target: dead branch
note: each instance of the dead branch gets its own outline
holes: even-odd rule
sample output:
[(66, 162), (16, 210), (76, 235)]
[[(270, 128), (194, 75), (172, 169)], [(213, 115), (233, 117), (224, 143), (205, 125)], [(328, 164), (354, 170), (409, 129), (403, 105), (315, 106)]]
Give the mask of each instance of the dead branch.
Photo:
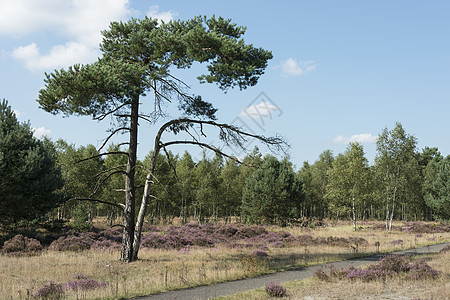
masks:
[(169, 154), (166, 148), (166, 147), (162, 146), (163, 150), (164, 151), (170, 167), (172, 168), (174, 172), (175, 178), (177, 178), (176, 168), (175, 167), (173, 163), (172, 164), (172, 159), (171, 159)]
[(67, 201), (74, 200), (81, 201), (85, 201), (96, 202), (113, 206), (123, 210), (125, 209), (125, 205), (120, 203), (118, 204), (110, 202), (97, 199), (87, 198), (72, 198), (67, 200)]
[[(157, 135), (157, 139), (160, 139), (162, 134), (165, 130), (171, 126), (182, 124), (188, 125), (187, 128), (190, 124), (209, 125), (220, 129), (219, 138), (228, 146), (232, 145), (237, 146), (242, 149), (245, 149), (244, 144), (247, 140), (247, 138), (253, 138), (259, 140), (265, 144), (269, 147), (275, 147), (276, 151), (281, 151), (285, 152), (284, 148), (289, 147), (289, 146), (282, 138), (278, 137), (266, 137), (262, 135), (258, 135), (246, 132), (239, 128), (235, 126), (229, 124), (223, 123), (218, 123), (213, 121), (203, 120), (199, 120), (184, 118), (172, 120), (164, 124), (160, 129)], [(186, 128), (182, 128), (183, 132), (187, 132)], [(203, 134), (203, 127), (202, 132)]]
[(130, 128), (124, 127), (120, 127), (122, 128), (115, 129), (105, 140), (99, 149), (97, 149), (97, 151), (101, 151), (101, 150), (112, 137), (113, 136), (120, 131), (125, 130), (131, 131), (130, 130)]
[(125, 103), (121, 105), (112, 110), (97, 117), (92, 118), (95, 120), (101, 121), (104, 120), (107, 116), (114, 113), (124, 107), (130, 104), (131, 103)]
[(108, 152), (97, 155), (87, 158), (80, 160), (74, 163), (79, 163), (85, 161), (96, 158), (106, 155), (115, 154), (119, 154), (128, 156), (129, 154), (126, 152), (118, 151), (114, 151), (116, 152)]
[(90, 197), (94, 195), (107, 179), (109, 179), (112, 175), (117, 174), (126, 174), (126, 171), (120, 170), (112, 172), (109, 174), (102, 180), (101, 181), (99, 180), (94, 188), (94, 190), (90, 195)]

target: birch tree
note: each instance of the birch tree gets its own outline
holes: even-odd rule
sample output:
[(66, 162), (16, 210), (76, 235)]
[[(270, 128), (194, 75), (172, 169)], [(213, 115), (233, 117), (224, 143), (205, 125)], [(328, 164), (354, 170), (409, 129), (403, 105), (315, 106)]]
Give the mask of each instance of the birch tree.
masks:
[(417, 161), (415, 157), (415, 150), (417, 141), (415, 137), (406, 133), (401, 124), (397, 122), (395, 128), (390, 131), (385, 127), (382, 132), (378, 137), (377, 144), (377, 154), (375, 160), (375, 167), (380, 188), (379, 193), (384, 199), (385, 205), (386, 230), (390, 231), (392, 227), (392, 223), (397, 204), (400, 199), (404, 198), (407, 193), (408, 181), (412, 173), (418, 172), (418, 168)]
[(332, 168), (328, 170), (328, 180), (326, 196), (329, 200), (332, 211), (339, 211), (344, 214), (351, 212), (351, 217), (354, 229), (356, 232), (357, 206), (362, 206), (363, 201), (369, 194), (368, 186), (369, 176), (369, 169), (368, 162), (364, 155), (363, 145), (357, 143), (350, 143), (347, 148), (346, 152), (342, 155), (340, 155), (333, 161)]

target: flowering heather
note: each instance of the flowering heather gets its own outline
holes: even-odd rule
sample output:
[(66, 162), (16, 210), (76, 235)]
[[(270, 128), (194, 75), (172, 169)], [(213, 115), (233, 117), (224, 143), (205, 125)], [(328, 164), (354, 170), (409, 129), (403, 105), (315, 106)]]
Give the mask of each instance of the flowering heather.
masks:
[(160, 230), (159, 228), (154, 225), (151, 225), (146, 223), (144, 224), (143, 224), (142, 228), (142, 232), (159, 232)]
[(269, 296), (274, 297), (284, 297), (286, 294), (286, 288), (285, 288), (279, 284), (274, 282), (270, 282), (265, 285), (265, 290)]
[(123, 233), (121, 231), (114, 229), (111, 228), (100, 232), (99, 233), (99, 237), (102, 237), (109, 240), (113, 241), (117, 243), (121, 243), (122, 241), (122, 237)]
[(403, 244), (403, 240), (399, 239), (400, 240), (395, 240), (390, 242), (391, 245), (399, 245)]
[(435, 233), (450, 232), (450, 224), (442, 223), (436, 223), (416, 222), (408, 222), (403, 225), (399, 228), (404, 232), (417, 233)]
[(62, 237), (51, 243), (49, 247), (50, 250), (61, 251), (80, 251), (90, 249), (91, 245), (95, 242), (93, 239), (87, 236), (83, 235), (78, 236), (72, 235), (73, 236)]
[(107, 239), (103, 237), (100, 237), (92, 243), (90, 249), (109, 250), (115, 250), (120, 249), (121, 245), (117, 242)]
[(63, 298), (64, 294), (63, 288), (61, 284), (58, 284), (51, 282), (50, 283), (37, 290), (33, 297), (39, 299), (57, 300)]
[(38, 240), (31, 238), (29, 238), (19, 234), (15, 236), (11, 239), (5, 242), (3, 246), (3, 252), (6, 253), (12, 254), (31, 253), (41, 251), (43, 248), (41, 244)]
[(256, 249), (252, 251), (252, 254), (256, 256), (262, 257), (266, 257), (268, 256), (267, 252), (266, 252), (262, 250), (260, 250)]
[(281, 241), (276, 241), (272, 243), (269, 243), (269, 246), (272, 248), (281, 248), (285, 247), (285, 243)]
[(416, 261), (410, 265), (410, 258), (405, 256), (393, 255), (385, 256), (378, 264), (371, 265), (364, 269), (351, 266), (340, 270), (337, 270), (331, 265), (329, 274), (325, 273), (322, 268), (316, 270), (314, 276), (320, 280), (328, 280), (332, 278), (352, 280), (360, 280), (366, 282), (377, 280), (384, 280), (388, 277), (401, 274), (408, 274), (408, 278), (416, 280), (421, 279), (436, 279), (441, 273), (430, 266), (423, 260)]
[(444, 253), (450, 251), (450, 244), (448, 245), (439, 251), (441, 252), (439, 253)]
[(423, 279), (434, 279), (440, 276), (441, 272), (433, 268), (427, 264), (425, 260), (418, 260), (409, 266), (410, 270), (409, 271), (409, 277), (416, 280)]
[(295, 238), (300, 244), (305, 245), (313, 244), (315, 240), (314, 240), (313, 236), (309, 235), (298, 235), (300, 236), (296, 236)]
[(107, 283), (103, 282), (99, 282), (93, 279), (86, 278), (84, 279), (80, 279), (75, 281), (71, 281), (63, 285), (64, 290), (93, 290), (98, 288), (102, 288), (107, 286)]

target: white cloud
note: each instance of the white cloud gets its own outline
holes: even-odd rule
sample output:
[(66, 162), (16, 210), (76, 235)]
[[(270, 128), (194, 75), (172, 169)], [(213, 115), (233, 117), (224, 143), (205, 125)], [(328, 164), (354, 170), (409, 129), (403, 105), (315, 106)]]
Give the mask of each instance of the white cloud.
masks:
[(41, 127), (37, 128), (32, 128), (34, 137), (38, 138), (42, 138), (42, 137), (51, 135), (51, 130), (47, 129), (44, 127)]
[(64, 44), (54, 45), (46, 54), (41, 54), (36, 43), (32, 43), (26, 46), (18, 47), (12, 52), (12, 56), (24, 62), (26, 67), (31, 70), (48, 69), (63, 67), (76, 63), (86, 63), (94, 61), (98, 55), (98, 46), (101, 41), (101, 30), (108, 29), (110, 22), (126, 19), (131, 13), (129, 6), (129, 0), (53, 0), (1, 0), (0, 5), (0, 35), (22, 36), (44, 31), (50, 34), (54, 34), (68, 40)]
[(16, 118), (20, 118), (22, 115), (22, 113), (21, 112), (17, 110), (13, 110), (14, 115), (15, 113)]
[(280, 66), (283, 73), (287, 75), (295, 75), (293, 76), (303, 75), (315, 69), (317, 65), (314, 61), (298, 61), (293, 58), (290, 58), (283, 62), (282, 62)]
[(27, 69), (34, 71), (44, 69), (54, 69), (60, 67), (66, 67), (76, 63), (88, 63), (94, 60), (98, 57), (98, 53), (95, 49), (91, 48), (84, 44), (76, 42), (69, 42), (65, 44), (53, 46), (48, 54), (41, 54), (39, 49), (35, 43), (32, 43), (26, 46), (15, 48), (12, 53), (12, 56), (17, 59), (23, 61)]
[(241, 116), (256, 117), (265, 117), (271, 115), (271, 112), (274, 111), (278, 110), (278, 107), (274, 106), (272, 103), (263, 101), (261, 103), (244, 108), (242, 112), (240, 114)]
[(146, 15), (149, 17), (156, 19), (157, 19), (161, 22), (167, 23), (172, 20), (177, 16), (178, 16), (178, 13), (171, 11), (159, 12), (159, 6), (157, 5), (155, 5), (150, 7)]
[(366, 143), (375, 143), (377, 139), (377, 137), (372, 135), (371, 133), (366, 133), (362, 134), (359, 134), (348, 137), (341, 136), (337, 136), (333, 139), (333, 143), (338, 144), (347, 144), (351, 142)]

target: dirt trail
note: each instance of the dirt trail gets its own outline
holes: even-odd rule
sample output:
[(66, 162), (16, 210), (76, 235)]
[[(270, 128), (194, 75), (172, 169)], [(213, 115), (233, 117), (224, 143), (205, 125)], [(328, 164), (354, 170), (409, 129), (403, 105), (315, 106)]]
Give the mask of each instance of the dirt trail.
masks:
[[(213, 284), (208, 286), (202, 286), (186, 289), (177, 290), (159, 294), (140, 297), (132, 299), (139, 300), (172, 300), (176, 299), (180, 300), (209, 299), (238, 293), (262, 287), (267, 283), (271, 281), (282, 283), (283, 282), (303, 279), (312, 277), (316, 269), (320, 268), (323, 264), (287, 271), (264, 275), (253, 278), (244, 279)], [(380, 254), (367, 257), (351, 259), (332, 263), (337, 268), (344, 268), (352, 265), (355, 267), (372, 264), (380, 260), (385, 254)], [(438, 252), (450, 243), (445, 243), (406, 250), (391, 252), (391, 254), (398, 254), (402, 255), (407, 254), (422, 254)]]

